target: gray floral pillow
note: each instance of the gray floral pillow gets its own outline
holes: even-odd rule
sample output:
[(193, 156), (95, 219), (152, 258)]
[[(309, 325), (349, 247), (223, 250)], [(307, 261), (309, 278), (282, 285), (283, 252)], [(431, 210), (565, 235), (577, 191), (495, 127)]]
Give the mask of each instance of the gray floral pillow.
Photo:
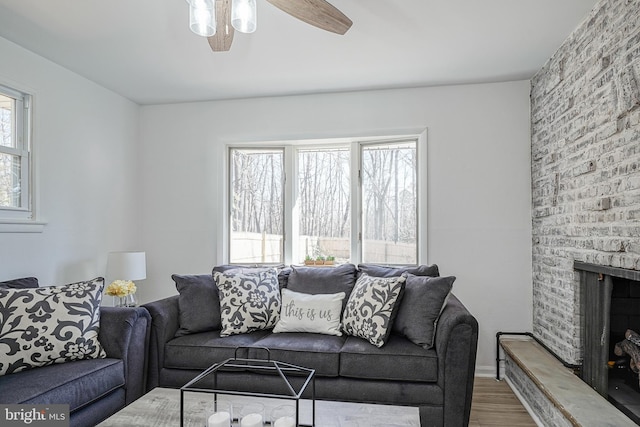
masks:
[(281, 301), (277, 271), (273, 269), (257, 269), (248, 273), (248, 270), (238, 271), (231, 270), (224, 272), (214, 271), (213, 276), (219, 291), (221, 320), (222, 329), (219, 336), (226, 336), (273, 328), (279, 319)]
[(391, 327), (396, 314), (399, 303), (402, 297), (406, 278), (404, 276), (387, 278), (371, 277), (364, 272), (358, 279), (350, 296), (343, 314), (343, 329), (346, 334), (366, 339), (372, 344), (378, 347), (382, 347), (391, 332)]
[(100, 306), (104, 284), (104, 278), (97, 278), (90, 281), (74, 283), (62, 286), (27, 289), (0, 289), (0, 376), (42, 366), (76, 360), (107, 357), (98, 339), (100, 316)]

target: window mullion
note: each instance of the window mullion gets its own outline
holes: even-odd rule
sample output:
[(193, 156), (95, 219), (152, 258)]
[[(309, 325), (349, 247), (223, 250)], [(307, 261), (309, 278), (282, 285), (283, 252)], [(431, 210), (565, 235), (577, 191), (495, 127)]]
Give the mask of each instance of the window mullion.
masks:
[(296, 251), (298, 243), (296, 236), (298, 236), (299, 211), (297, 201), (298, 188), (297, 171), (297, 151), (294, 146), (289, 145), (284, 147), (284, 169), (286, 178), (284, 186), (284, 255), (283, 257), (285, 264), (292, 264), (302, 261), (293, 259), (293, 254), (297, 253)]
[(351, 262), (357, 265), (362, 261), (362, 197), (361, 165), (361, 144), (358, 142), (352, 142), (350, 147), (351, 151), (350, 166), (351, 182), (356, 184), (350, 185), (351, 191), (351, 234), (350, 238), (351, 248)]

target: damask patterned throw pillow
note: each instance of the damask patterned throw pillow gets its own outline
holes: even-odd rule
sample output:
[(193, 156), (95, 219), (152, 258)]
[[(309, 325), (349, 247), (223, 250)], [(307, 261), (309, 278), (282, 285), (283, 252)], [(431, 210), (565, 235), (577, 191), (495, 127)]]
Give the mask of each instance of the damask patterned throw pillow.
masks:
[(346, 334), (366, 339), (376, 347), (383, 347), (391, 331), (392, 324), (402, 297), (406, 278), (404, 276), (387, 278), (371, 277), (364, 272), (358, 279), (346, 305), (343, 315), (343, 328)]
[(279, 319), (281, 301), (277, 271), (273, 269), (256, 269), (256, 271), (244, 270), (230, 270), (223, 272), (214, 271), (213, 276), (219, 291), (221, 320), (222, 329), (220, 333), (221, 337), (237, 334), (252, 332), (258, 330), (273, 328)]
[(0, 376), (32, 368), (76, 360), (107, 357), (98, 339), (100, 316), (100, 306), (104, 285), (104, 278), (97, 278), (90, 281), (74, 283), (62, 286), (27, 289), (0, 289), (0, 356)]

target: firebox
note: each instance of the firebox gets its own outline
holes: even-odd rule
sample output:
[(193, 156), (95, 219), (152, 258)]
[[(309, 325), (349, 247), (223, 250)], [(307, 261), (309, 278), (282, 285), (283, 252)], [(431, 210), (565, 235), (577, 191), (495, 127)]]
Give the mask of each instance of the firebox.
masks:
[(574, 267), (580, 274), (580, 309), (581, 329), (583, 340), (583, 363), (580, 372), (581, 378), (640, 426), (640, 271), (575, 262)]

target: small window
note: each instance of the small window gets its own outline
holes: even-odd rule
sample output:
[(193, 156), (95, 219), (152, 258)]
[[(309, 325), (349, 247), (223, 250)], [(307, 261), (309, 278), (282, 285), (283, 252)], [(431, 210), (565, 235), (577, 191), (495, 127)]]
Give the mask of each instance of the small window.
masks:
[(24, 220), (32, 218), (31, 188), (30, 177), (30, 95), (15, 90), (4, 86), (0, 86), (0, 219), (7, 219)]

